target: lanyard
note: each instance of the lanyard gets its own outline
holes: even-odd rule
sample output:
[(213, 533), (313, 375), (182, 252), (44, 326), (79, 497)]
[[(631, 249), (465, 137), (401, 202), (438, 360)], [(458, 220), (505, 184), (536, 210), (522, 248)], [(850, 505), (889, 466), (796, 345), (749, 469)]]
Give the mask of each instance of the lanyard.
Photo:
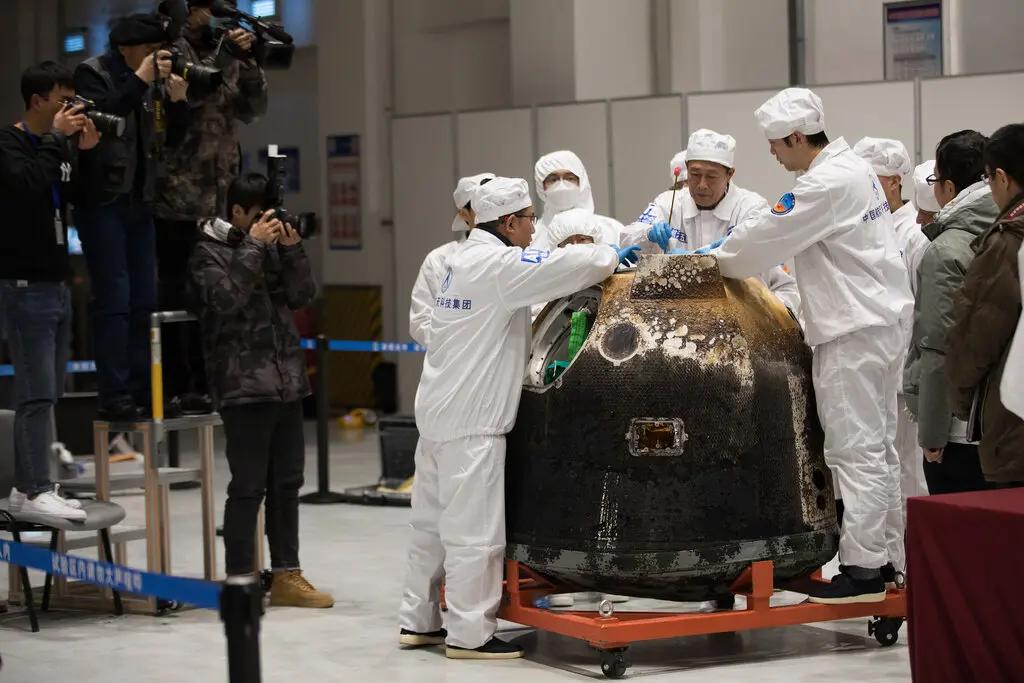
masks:
[[(61, 209), (61, 185), (60, 181), (55, 181), (51, 186), (52, 199), (54, 208), (58, 215)], [(21, 121), (21, 126), (24, 132), (28, 135), (30, 142), (35, 150), (37, 151), (42, 140), (32, 132), (25, 121)]]

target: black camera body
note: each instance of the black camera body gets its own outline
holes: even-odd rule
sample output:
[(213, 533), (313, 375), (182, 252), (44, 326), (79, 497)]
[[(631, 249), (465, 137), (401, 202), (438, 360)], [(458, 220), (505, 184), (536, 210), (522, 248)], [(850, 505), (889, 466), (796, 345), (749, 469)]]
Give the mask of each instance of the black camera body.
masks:
[(295, 214), (287, 210), (284, 206), (284, 190), (287, 174), (285, 166), (287, 157), (279, 154), (277, 145), (268, 145), (267, 172), (268, 181), (267, 188), (266, 207), (274, 210), (275, 217), (290, 228), (296, 231), (303, 240), (313, 237), (318, 232), (318, 218), (314, 212), (307, 212)]
[(126, 118), (116, 115), (99, 111), (95, 102), (77, 94), (74, 98), (67, 98), (62, 101), (66, 107), (82, 106), (82, 113), (93, 122), (97, 130), (101, 135), (120, 138), (124, 133), (126, 125)]

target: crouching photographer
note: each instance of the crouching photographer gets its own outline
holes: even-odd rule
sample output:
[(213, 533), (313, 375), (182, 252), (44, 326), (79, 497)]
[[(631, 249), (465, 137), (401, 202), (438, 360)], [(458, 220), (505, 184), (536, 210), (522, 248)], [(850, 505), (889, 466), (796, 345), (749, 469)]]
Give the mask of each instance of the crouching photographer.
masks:
[(82, 179), (76, 201), (77, 221), (92, 285), (94, 330), (101, 420), (135, 420), (147, 415), (149, 400), (149, 316), (156, 304), (155, 237), (151, 205), (155, 197), (164, 137), (181, 128), (188, 83), (171, 73), (170, 53), (159, 48), (166, 42), (165, 22), (155, 14), (139, 14), (117, 19), (110, 33), (110, 49), (105, 54), (84, 61), (75, 71), (74, 82), (78, 95), (88, 99), (92, 107), (118, 121), (119, 135), (106, 135), (97, 147), (80, 155)]
[[(166, 150), (166, 171), (159, 184), (155, 208), (159, 304), (162, 311), (186, 308), (189, 257), (198, 238), (197, 222), (204, 217), (225, 215), (225, 199), (228, 185), (238, 175), (240, 160), (238, 125), (250, 123), (267, 110), (267, 82), (254, 53), (255, 35), (239, 27), (226, 28), (212, 14), (213, 0), (165, 0), (160, 9), (178, 35), (169, 47), (174, 51), (175, 66), (189, 81), (187, 125), (179, 142)], [(165, 333), (164, 356), (168, 410), (190, 414), (209, 412), (211, 408), (206, 385), (198, 326), (191, 324), (177, 325)]]
[(51, 411), (63, 391), (65, 369), (68, 358), (71, 327), (70, 293), (66, 283), (70, 270), (67, 242), (67, 206), (76, 177), (78, 151), (92, 149), (99, 141), (99, 134), (81, 105), (72, 102), (75, 95), (70, 71), (52, 61), (25, 70), (20, 83), (25, 109), (19, 123), (0, 129), (0, 209), (8, 229), (0, 248), (0, 302), (3, 308), (3, 322), (14, 367), (15, 421), (14, 437), (15, 485), (9, 496), (12, 512), (24, 511), (82, 521), (87, 516), (77, 501), (61, 499), (50, 478)]
[(213, 218), (202, 221), (200, 238), (190, 261), (191, 280), (198, 298), (208, 381), (215, 403), (222, 416), (226, 438), (226, 452), (231, 474), (223, 522), (227, 575), (250, 574), (254, 569), (254, 543), (259, 504), (266, 497), (266, 530), (269, 541), (273, 574), (271, 606), (332, 607), (333, 597), (314, 588), (301, 574), (298, 553), (298, 492), (303, 483), (305, 448), (301, 400), (310, 393), (300, 339), (291, 314), (311, 303), (316, 293), (309, 262), (297, 231), (278, 219), (267, 198), (272, 189), (266, 177), (249, 173), (234, 180), (227, 191), (228, 220)]

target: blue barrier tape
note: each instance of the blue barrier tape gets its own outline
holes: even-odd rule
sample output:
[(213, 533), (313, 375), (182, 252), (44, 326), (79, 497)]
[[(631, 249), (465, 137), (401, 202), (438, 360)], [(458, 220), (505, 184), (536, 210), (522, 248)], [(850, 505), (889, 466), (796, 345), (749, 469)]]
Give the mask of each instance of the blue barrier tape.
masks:
[(217, 610), (220, 606), (221, 583), (147, 572), (105, 562), (54, 552), (24, 544), (0, 540), (0, 562), (38, 570), (58, 576), (82, 581), (106, 588), (186, 603), (203, 608)]
[[(346, 352), (382, 352), (421, 353), (425, 352), (427, 348), (415, 343), (344, 340), (328, 340), (328, 347), (329, 351)], [(67, 365), (67, 373), (72, 374), (89, 374), (97, 372), (95, 361), (69, 361)], [(6, 365), (0, 365), (0, 377), (9, 376), (15, 376), (14, 365)], [(316, 339), (301, 339), (301, 347), (306, 350), (316, 350)]]

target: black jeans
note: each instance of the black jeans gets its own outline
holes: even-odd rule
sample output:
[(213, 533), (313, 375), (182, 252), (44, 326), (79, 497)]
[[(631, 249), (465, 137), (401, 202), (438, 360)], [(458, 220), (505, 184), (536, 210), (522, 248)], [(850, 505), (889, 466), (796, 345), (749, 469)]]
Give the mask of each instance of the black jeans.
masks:
[[(156, 219), (156, 243), (159, 309), (163, 311), (189, 310), (191, 302), (189, 298), (189, 260), (200, 235), (195, 221), (176, 221)], [(196, 321), (165, 326), (163, 332), (164, 387), (167, 399), (189, 393), (206, 394), (207, 389), (200, 328)]]
[(272, 569), (299, 569), (298, 548), (298, 492), (304, 482), (305, 445), (301, 401), (286, 403), (259, 403), (221, 408), (226, 438), (226, 452), (231, 474), (224, 518), (224, 535), (227, 575), (250, 574), (254, 569), (254, 545), (259, 505), (266, 495), (266, 531), (269, 541)]
[(150, 351), (149, 318), (156, 304), (155, 234), (151, 209), (124, 196), (110, 204), (97, 207), (80, 207), (76, 214), (91, 282), (96, 360), (100, 403), (105, 405), (127, 398), (133, 398), (139, 405), (150, 405)]
[(989, 489), (993, 486), (985, 480), (981, 467), (977, 446), (950, 442), (945, 447), (941, 464), (924, 461), (924, 472), (930, 495), (985, 490)]

